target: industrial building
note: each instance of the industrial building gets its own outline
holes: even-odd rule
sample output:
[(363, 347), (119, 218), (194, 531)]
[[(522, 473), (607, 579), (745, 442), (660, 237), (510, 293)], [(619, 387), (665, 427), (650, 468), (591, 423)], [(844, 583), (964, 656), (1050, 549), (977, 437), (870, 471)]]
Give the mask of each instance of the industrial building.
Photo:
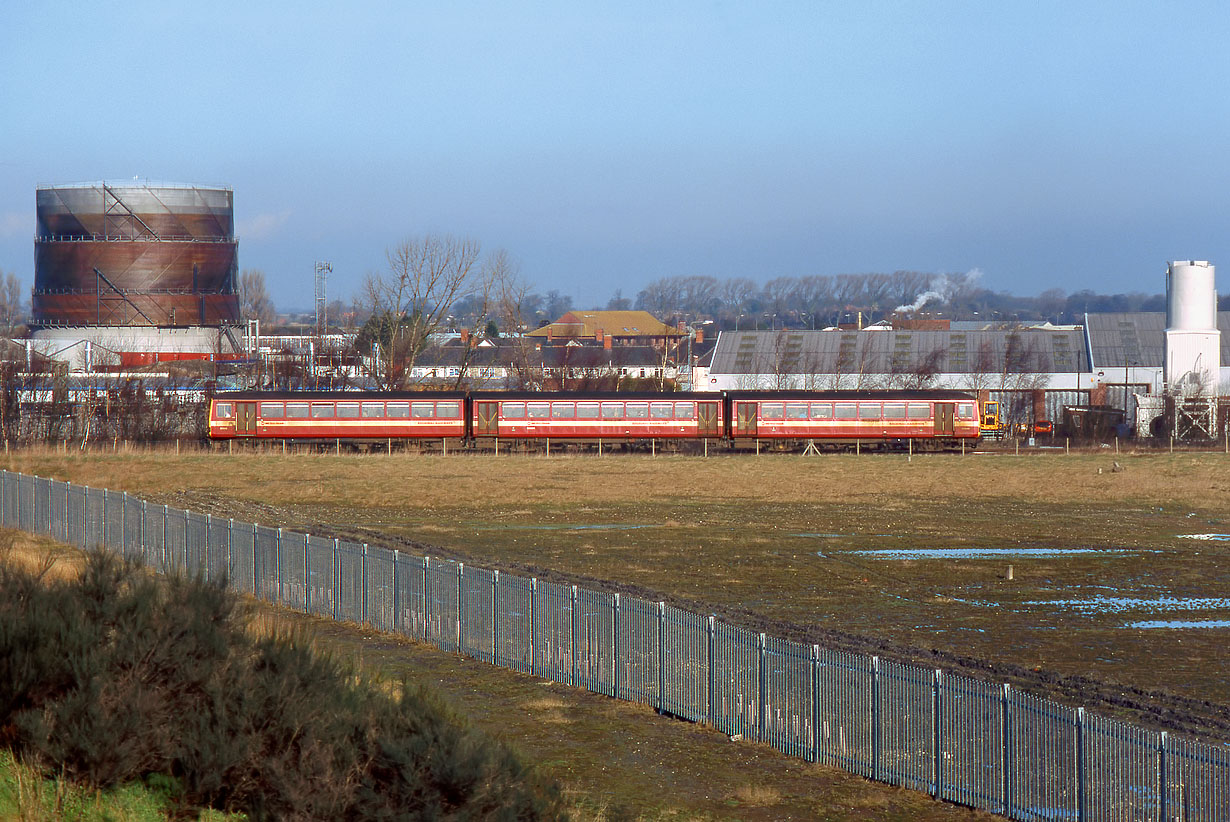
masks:
[(31, 345), (41, 353), (72, 364), (74, 370), (91, 370), (101, 362), (113, 367), (129, 367), (170, 360), (212, 360), (240, 358), (243, 350), (238, 293), (238, 242), (234, 234), (233, 193), (230, 188), (172, 184), (98, 182), (40, 187), (36, 192), (35, 280), (32, 298)]

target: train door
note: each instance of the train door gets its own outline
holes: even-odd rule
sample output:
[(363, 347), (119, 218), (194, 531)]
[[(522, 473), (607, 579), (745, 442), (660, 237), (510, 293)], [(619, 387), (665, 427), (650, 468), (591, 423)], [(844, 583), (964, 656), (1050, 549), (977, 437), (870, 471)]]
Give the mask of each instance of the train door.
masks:
[(754, 402), (736, 402), (736, 436), (756, 437), (757, 433), (757, 417), (758, 404)]
[(938, 437), (941, 436), (952, 436), (954, 433), (954, 425), (955, 403), (945, 403), (937, 402), (934, 407), (935, 411), (934, 418), (934, 435)]
[(716, 402), (699, 402), (697, 406), (698, 424), (698, 435), (702, 437), (717, 437), (721, 435), (719, 424), (719, 416), (718, 409), (720, 405)]
[(253, 436), (256, 432), (256, 402), (244, 401), (236, 403), (236, 434), (239, 436)]
[(495, 401), (476, 401), (476, 421), (475, 436), (498, 436), (498, 415), (499, 403)]

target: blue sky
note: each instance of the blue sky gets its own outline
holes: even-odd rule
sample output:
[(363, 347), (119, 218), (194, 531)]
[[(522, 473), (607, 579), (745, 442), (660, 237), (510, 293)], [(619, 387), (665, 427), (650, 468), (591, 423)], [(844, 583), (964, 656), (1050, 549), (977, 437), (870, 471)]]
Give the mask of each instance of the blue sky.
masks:
[(0, 14), (0, 267), (33, 282), (34, 191), (38, 184), (140, 178), (233, 186), (242, 268), (264, 269), (279, 307), (310, 307), (314, 260), (331, 260), (330, 297), (350, 295), (368, 272), (382, 269), (386, 247), (430, 230), (474, 237), (488, 249), (505, 248), (537, 289), (571, 293), (579, 306), (605, 303), (617, 287), (631, 297), (651, 279), (672, 275), (773, 277), (905, 269), (942, 272), (981, 269), (985, 286), (1027, 295), (1049, 288), (1160, 292), (1167, 259), (1209, 259), (1230, 271), (1230, 139), (1230, 11), (1216, 3), (1048, 2), (556, 3), (202, 3), (185, 10), (165, 2), (6, 4)]

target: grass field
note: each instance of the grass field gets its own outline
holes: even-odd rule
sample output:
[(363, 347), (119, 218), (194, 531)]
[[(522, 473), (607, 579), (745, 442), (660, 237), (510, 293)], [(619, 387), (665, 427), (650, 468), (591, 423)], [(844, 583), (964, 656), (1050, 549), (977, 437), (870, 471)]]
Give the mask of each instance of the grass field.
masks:
[[(1130, 627), (1147, 620), (1230, 621), (1230, 542), (1186, 537), (1230, 532), (1230, 457), (1220, 453), (870, 456), (599, 457), (219, 454), (68, 454), (25, 452), (9, 455), (9, 468), (140, 494), (149, 499), (231, 517), (405, 548), (407, 540), (436, 555), (661, 598), (792, 638), (873, 650), (939, 665), (981, 669), (990, 677), (1021, 682), (1073, 703), (1156, 716), (1163, 726), (1187, 730), (1207, 724), (1207, 735), (1230, 736), (1230, 668), (1224, 654), (1230, 628), (1176, 629)], [(939, 559), (909, 552), (955, 548)]]

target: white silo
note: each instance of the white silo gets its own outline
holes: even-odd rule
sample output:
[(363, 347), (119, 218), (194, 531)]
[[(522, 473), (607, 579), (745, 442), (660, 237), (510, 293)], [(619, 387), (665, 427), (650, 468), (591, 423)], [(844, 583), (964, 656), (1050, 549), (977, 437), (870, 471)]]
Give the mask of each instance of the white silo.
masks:
[(1217, 328), (1217, 298), (1213, 265), (1206, 261), (1174, 261), (1169, 264), (1167, 274), (1167, 321), (1164, 340), (1164, 380), (1169, 390), (1188, 395), (1217, 393), (1220, 365), (1220, 333)]

